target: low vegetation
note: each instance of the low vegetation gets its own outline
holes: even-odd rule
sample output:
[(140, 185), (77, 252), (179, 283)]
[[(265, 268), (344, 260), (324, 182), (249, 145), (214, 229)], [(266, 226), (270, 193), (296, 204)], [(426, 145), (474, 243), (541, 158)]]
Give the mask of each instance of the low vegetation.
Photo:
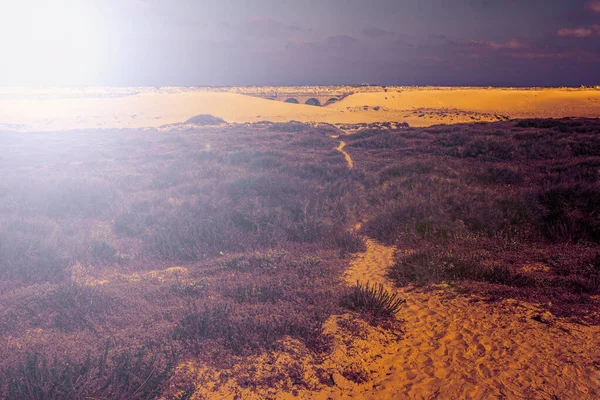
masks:
[(142, 399), (153, 398), (161, 394), (174, 366), (174, 355), (168, 352), (162, 353), (157, 349), (140, 348), (135, 352), (123, 352), (109, 356), (109, 349), (107, 345), (104, 353), (93, 357), (90, 352), (82, 361), (75, 361), (68, 358), (55, 358), (50, 360), (44, 355), (37, 352), (27, 354), (24, 361), (13, 367), (5, 370), (0, 378), (5, 381), (4, 394), (7, 399), (46, 399), (50, 400), (92, 398), (129, 399)]
[(598, 143), (600, 124), (597, 120), (565, 119), (561, 120), (539, 120), (447, 126), (418, 129), (368, 131), (347, 138), (347, 150), (363, 173), (373, 176), (375, 185), (368, 193), (372, 214), (362, 231), (385, 243), (397, 245), (400, 250), (389, 276), (399, 285), (453, 282), (459, 288), (494, 298), (517, 297), (549, 307), (553, 313), (593, 323), (598, 323), (598, 299), (600, 224), (598, 209), (600, 202), (600, 149)]
[[(0, 139), (5, 149), (0, 166), (0, 340), (8, 345), (0, 347), (0, 398), (151, 398), (163, 390), (177, 363), (200, 356), (209, 364), (225, 365), (242, 356), (268, 349), (285, 336), (296, 338), (317, 354), (327, 351), (331, 339), (321, 331), (323, 322), (340, 308), (340, 276), (349, 255), (364, 248), (362, 238), (347, 232), (357, 218), (361, 183), (346, 166), (344, 157), (335, 150), (336, 141), (311, 125), (295, 124), (257, 124), (253, 126), (192, 128), (185, 126), (149, 131), (64, 132), (56, 135), (2, 133)], [(190, 120), (189, 124), (217, 123), (204, 115)]]
[[(353, 253), (365, 251), (365, 235), (399, 248), (389, 275), (396, 285), (430, 288), (439, 283), (492, 300), (511, 297), (534, 302), (559, 316), (597, 325), (600, 285), (600, 173), (600, 123), (596, 120), (533, 120), (420, 128), (374, 125), (353, 127), (358, 133), (343, 138), (356, 167), (349, 169), (337, 146), (338, 128), (297, 123), (281, 124), (225, 125), (201, 115), (198, 121), (156, 130), (77, 132), (50, 134), (0, 133), (4, 150), (0, 159), (0, 341), (0, 398), (50, 399), (67, 398), (151, 398), (165, 392), (176, 366), (193, 359), (218, 368), (230, 366), (238, 359), (272, 349), (286, 336), (299, 341), (318, 359), (330, 352), (332, 340), (322, 329), (330, 315), (353, 311), (374, 322), (394, 320), (404, 301), (370, 282), (345, 289), (340, 276)], [(353, 381), (363, 381), (362, 374), (349, 372)], [(299, 388), (303, 385), (301, 374), (293, 378)], [(189, 124), (214, 124), (220, 126), (194, 127)]]

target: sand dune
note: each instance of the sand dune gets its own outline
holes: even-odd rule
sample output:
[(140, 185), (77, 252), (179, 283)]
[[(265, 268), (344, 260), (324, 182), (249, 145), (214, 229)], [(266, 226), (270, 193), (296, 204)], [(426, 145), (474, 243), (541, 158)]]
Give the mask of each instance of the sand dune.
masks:
[(575, 117), (600, 117), (600, 90), (534, 89), (523, 90), (511, 89), (476, 89), (472, 88), (456, 89), (432, 88), (430, 89), (397, 90), (375, 93), (361, 93), (350, 96), (327, 107), (332, 109), (372, 113), (374, 107), (379, 107), (379, 112), (387, 116), (403, 114), (403, 120), (414, 126), (426, 126), (439, 123), (466, 122), (475, 120), (490, 121), (508, 118), (552, 118)]
[(313, 120), (325, 120), (338, 111), (302, 105), (294, 105), (231, 93), (217, 93), (195, 92), (167, 93), (141, 93), (114, 98), (102, 97), (92, 98), (24, 99), (0, 99), (0, 123), (18, 125), (26, 125), (35, 130), (93, 129), (98, 128), (136, 128), (157, 127), (168, 124), (183, 122), (198, 114), (210, 114), (224, 119), (228, 122), (254, 122), (263, 120), (284, 121), (295, 119), (304, 121)]
[(256, 122), (265, 120), (279, 122), (294, 120), (306, 122), (348, 123), (406, 121), (412, 126), (429, 126), (437, 124), (482, 121), (494, 121), (507, 118), (550, 117), (558, 118), (567, 116), (600, 117), (600, 90), (579, 90), (547, 89), (515, 90), (511, 89), (389, 88), (387, 92), (357, 93), (327, 107), (318, 107), (280, 102), (229, 92), (211, 92), (206, 89), (180, 88), (125, 88), (120, 90), (100, 89), (84, 91), (33, 91), (3, 90), (0, 97), (0, 129), (44, 131), (74, 129), (134, 128), (159, 127), (163, 125), (183, 122), (198, 114), (211, 114), (232, 123)]

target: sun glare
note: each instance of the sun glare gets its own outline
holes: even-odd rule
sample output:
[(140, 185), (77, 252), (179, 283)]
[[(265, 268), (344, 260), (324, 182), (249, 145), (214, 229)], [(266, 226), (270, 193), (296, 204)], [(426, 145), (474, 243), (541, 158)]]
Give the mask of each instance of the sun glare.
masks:
[(97, 73), (98, 59), (106, 47), (106, 38), (102, 28), (102, 19), (97, 5), (87, 0), (61, 0), (55, 1), (33, 0), (4, 2), (0, 16), (0, 47), (3, 53), (3, 64), (0, 68), (1, 72), (14, 79), (13, 85), (22, 82), (45, 86), (61, 85), (65, 82), (83, 81)]

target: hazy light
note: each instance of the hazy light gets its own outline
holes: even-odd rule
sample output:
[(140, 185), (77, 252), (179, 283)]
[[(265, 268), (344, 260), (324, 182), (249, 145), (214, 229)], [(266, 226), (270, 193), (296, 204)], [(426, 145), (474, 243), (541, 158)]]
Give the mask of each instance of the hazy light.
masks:
[(103, 3), (90, 0), (0, 0), (0, 47), (2, 62), (0, 66), (1, 80), (3, 84), (28, 84), (48, 86), (69, 84), (86, 81), (95, 76), (102, 65), (106, 65), (101, 58), (109, 43), (107, 32), (103, 28), (103, 22), (98, 5)]

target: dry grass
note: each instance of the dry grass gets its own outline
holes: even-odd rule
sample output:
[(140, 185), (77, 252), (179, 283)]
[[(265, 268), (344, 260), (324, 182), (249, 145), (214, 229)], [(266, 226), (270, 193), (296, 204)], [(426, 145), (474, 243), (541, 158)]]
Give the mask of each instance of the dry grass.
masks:
[[(207, 363), (226, 364), (236, 355), (247, 355), (270, 347), (284, 336), (296, 337), (317, 353), (327, 351), (329, 340), (322, 332), (322, 323), (339, 309), (339, 278), (347, 254), (362, 250), (362, 240), (346, 232), (355, 221), (359, 203), (353, 194), (361, 184), (346, 168), (344, 158), (333, 149), (337, 142), (306, 124), (286, 124), (212, 128), (138, 132), (132, 131), (65, 132), (58, 134), (1, 134), (0, 139), (6, 149), (0, 168), (0, 337), (7, 345), (0, 350), (0, 367), (6, 378), (0, 385), (0, 397), (39, 398), (77, 398), (82, 397), (147, 398), (163, 388), (175, 362), (200, 355)], [(171, 356), (155, 368), (152, 359), (163, 348), (172, 348)], [(115, 376), (103, 372), (106, 367), (132, 377), (132, 382), (115, 382)], [(134, 355), (146, 351), (140, 360)]]
[[(323, 322), (346, 306), (373, 318), (392, 318), (403, 301), (377, 287), (359, 286), (345, 293), (340, 278), (351, 254), (365, 250), (364, 234), (407, 251), (399, 251), (389, 276), (400, 286), (448, 282), (460, 290), (494, 299), (513, 297), (537, 303), (557, 315), (597, 324), (600, 282), (598, 205), (600, 201), (599, 121), (566, 119), (415, 128), (371, 126), (343, 139), (356, 167), (350, 171), (331, 134), (336, 128), (298, 123), (208, 127), (179, 126), (168, 130), (67, 132), (55, 134), (0, 134), (4, 150), (0, 167), (0, 340), (7, 345), (0, 348), (0, 397), (43, 399), (72, 397), (151, 398), (167, 387), (174, 365), (194, 358), (221, 369), (240, 359), (274, 348), (283, 337), (300, 341), (316, 359), (330, 352), (331, 338), (323, 332)], [(365, 371), (347, 369), (347, 379), (362, 383)], [(296, 387), (303, 387), (301, 370), (289, 367)], [(351, 229), (364, 220), (360, 235)]]
[(463, 289), (489, 294), (490, 298), (513, 296), (549, 306), (554, 314), (598, 322), (598, 244), (600, 240), (600, 222), (597, 213), (600, 202), (600, 148), (597, 144), (600, 126), (597, 120), (564, 119), (560, 120), (527, 120), (489, 124), (459, 125), (394, 131), (372, 130), (346, 138), (348, 150), (363, 173), (372, 174), (378, 183), (370, 192), (371, 216), (363, 227), (365, 233), (385, 243), (397, 245), (400, 249), (415, 249), (414, 253), (400, 252), (389, 276), (400, 285), (440, 282), (467, 282), (459, 285)]

